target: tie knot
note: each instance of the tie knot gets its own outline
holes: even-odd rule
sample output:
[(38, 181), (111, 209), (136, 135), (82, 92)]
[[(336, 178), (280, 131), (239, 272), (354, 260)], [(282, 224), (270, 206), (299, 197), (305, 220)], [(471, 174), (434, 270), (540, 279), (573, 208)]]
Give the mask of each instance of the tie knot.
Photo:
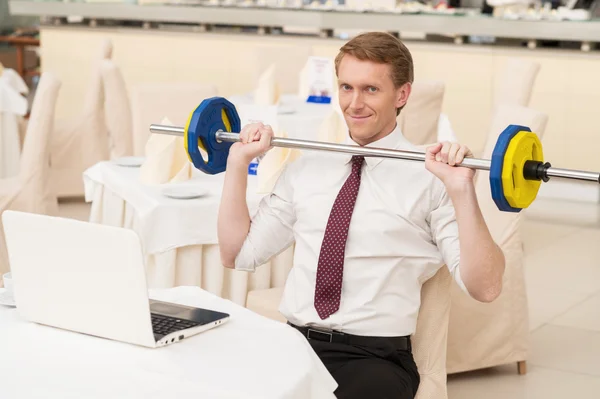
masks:
[(361, 167), (364, 161), (364, 156), (360, 156), (354, 155), (356, 156), (352, 156), (351, 161), (354, 167)]

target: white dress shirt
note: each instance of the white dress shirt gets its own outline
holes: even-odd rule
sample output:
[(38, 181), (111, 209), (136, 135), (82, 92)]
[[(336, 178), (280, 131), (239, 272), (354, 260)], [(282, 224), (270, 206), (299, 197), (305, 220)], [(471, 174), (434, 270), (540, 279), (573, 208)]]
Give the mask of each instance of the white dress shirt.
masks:
[[(458, 229), (453, 206), (442, 182), (426, 169), (423, 162), (366, 157), (362, 169), (360, 186), (349, 229), (346, 246), (340, 307), (338, 311), (322, 321), (313, 307), (319, 254), (330, 212), (338, 193), (351, 171), (351, 155), (347, 154), (306, 150), (300, 158), (286, 167), (279, 178), (271, 194), (264, 198), (252, 220), (250, 231), (235, 261), (235, 269), (251, 271), (295, 243), (294, 262), (285, 286), (279, 312), (291, 322), (301, 326), (312, 326), (367, 336), (404, 336), (414, 334), (420, 303), (421, 285), (446, 264), (461, 289), (468, 293), (461, 279), (459, 265), (460, 258)], [(391, 134), (367, 146), (415, 151), (423, 151), (408, 142), (397, 127)], [(348, 138), (348, 143), (356, 144)]]

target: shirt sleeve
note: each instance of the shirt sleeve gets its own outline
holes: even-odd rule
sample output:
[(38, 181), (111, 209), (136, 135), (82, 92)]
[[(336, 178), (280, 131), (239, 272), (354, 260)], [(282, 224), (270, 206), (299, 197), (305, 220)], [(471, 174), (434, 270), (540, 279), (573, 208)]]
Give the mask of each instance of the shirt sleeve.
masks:
[(293, 227), (296, 220), (293, 204), (293, 187), (290, 183), (292, 170), (291, 164), (285, 167), (277, 181), (271, 193), (266, 196), (260, 201), (258, 209), (251, 221), (250, 230), (235, 261), (235, 269), (252, 272), (259, 266), (267, 262), (273, 257), (289, 247), (294, 241)]
[(430, 214), (429, 221), (433, 240), (439, 249), (442, 257), (451, 274), (458, 285), (464, 292), (470, 295), (461, 277), (460, 268), (460, 243), (457, 223), (453, 204), (445, 189), (442, 189), (441, 198), (437, 206)]

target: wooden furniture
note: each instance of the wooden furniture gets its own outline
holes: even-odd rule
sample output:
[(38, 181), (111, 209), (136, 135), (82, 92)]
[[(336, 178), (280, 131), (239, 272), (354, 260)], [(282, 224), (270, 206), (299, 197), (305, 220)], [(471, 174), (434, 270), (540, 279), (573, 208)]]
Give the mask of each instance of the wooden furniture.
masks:
[(39, 75), (39, 71), (37, 69), (31, 70), (26, 70), (25, 65), (25, 48), (30, 46), (39, 47), (40, 45), (40, 41), (37, 37), (24, 36), (12, 35), (7, 36), (0, 36), (0, 43), (6, 43), (12, 46), (16, 47), (17, 63), (17, 67), (16, 69), (20, 76), (25, 80), (28, 78), (26, 77)]

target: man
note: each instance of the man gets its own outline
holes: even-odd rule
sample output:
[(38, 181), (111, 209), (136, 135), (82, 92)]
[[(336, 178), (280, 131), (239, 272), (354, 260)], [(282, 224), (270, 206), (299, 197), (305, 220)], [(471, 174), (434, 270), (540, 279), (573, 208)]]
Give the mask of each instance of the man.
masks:
[[(255, 216), (250, 218), (246, 202), (247, 166), (252, 159), (268, 150), (273, 133), (270, 127), (259, 123), (246, 126), (241, 133), (242, 142), (232, 145), (229, 155), (218, 224), (218, 231), (222, 262), (227, 267), (251, 271), (295, 242), (294, 266), (288, 276), (280, 309), (291, 325), (305, 335), (338, 384), (336, 395), (341, 398), (414, 398), (420, 381), (411, 351), (410, 336), (415, 332), (422, 284), (446, 264), (461, 288), (478, 301), (491, 302), (500, 294), (504, 269), (504, 256), (492, 239), (480, 211), (474, 190), (472, 169), (459, 167), (464, 157), (472, 155), (467, 147), (454, 143), (439, 143), (428, 148), (426, 163), (310, 151), (285, 168), (270, 195), (263, 200)], [(414, 74), (411, 53), (399, 40), (386, 33), (367, 33), (354, 38), (342, 47), (335, 63), (339, 86), (339, 102), (349, 129), (348, 142), (356, 145), (398, 149), (419, 150), (405, 140), (395, 120), (409, 97)]]

